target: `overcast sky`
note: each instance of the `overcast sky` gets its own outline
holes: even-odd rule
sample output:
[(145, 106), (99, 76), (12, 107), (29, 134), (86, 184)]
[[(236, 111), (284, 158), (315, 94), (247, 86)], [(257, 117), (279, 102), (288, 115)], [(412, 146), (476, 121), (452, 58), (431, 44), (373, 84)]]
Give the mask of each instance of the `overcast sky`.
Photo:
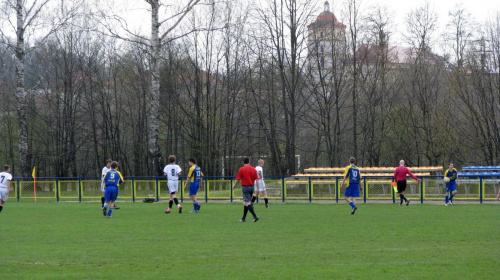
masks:
[[(458, 3), (462, 3), (462, 5), (471, 15), (473, 19), (481, 23), (489, 19), (495, 18), (500, 10), (500, 0), (358, 0), (363, 11), (368, 11), (370, 6), (376, 5), (387, 6), (388, 10), (394, 14), (393, 21), (398, 33), (393, 34), (393, 42), (402, 43), (401, 33), (406, 31), (405, 19), (408, 13), (417, 8), (424, 6), (427, 1), (430, 5), (431, 9), (435, 11), (438, 16), (439, 29), (436, 36), (444, 31), (447, 23), (448, 23), (450, 18), (448, 14)], [(342, 16), (340, 11), (345, 4), (346, 0), (329, 0), (331, 6), (333, 2), (333, 11), (337, 17), (341, 18)]]

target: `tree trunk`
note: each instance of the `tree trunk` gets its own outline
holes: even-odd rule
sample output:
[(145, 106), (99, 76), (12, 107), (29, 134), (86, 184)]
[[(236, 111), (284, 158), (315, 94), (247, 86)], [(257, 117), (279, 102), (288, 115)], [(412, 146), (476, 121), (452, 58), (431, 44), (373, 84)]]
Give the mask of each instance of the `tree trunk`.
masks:
[(153, 165), (153, 172), (158, 175), (162, 175), (163, 159), (160, 151), (159, 142), (159, 127), (158, 118), (160, 94), (160, 86), (159, 77), (160, 71), (159, 67), (160, 53), (159, 22), (158, 12), (159, 10), (159, 0), (148, 1), (151, 5), (152, 24), (151, 39), (151, 48), (152, 52), (150, 64), (151, 66), (151, 90), (150, 99), (149, 101), (150, 105), (149, 135), (148, 144), (150, 160)]
[(17, 0), (16, 10), (17, 16), (17, 42), (15, 50), (17, 62), (16, 65), (16, 94), (18, 105), (17, 104), (18, 123), (19, 145), (19, 154), (21, 165), (22, 176), (27, 177), (30, 175), (31, 165), (31, 156), (29, 152), (28, 136), (27, 117), (26, 118), (28, 104), (27, 95), (25, 88), (25, 84), (24, 63), (25, 57), (24, 34), (24, 15), (23, 13), (24, 9), (22, 0)]

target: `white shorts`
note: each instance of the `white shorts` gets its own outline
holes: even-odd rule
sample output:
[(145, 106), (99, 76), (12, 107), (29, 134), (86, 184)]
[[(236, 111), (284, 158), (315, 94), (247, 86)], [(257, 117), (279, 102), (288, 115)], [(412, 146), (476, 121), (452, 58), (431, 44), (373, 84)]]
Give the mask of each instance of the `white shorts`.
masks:
[(104, 192), (105, 192), (105, 185), (102, 181), (101, 186), (101, 191)]
[[(259, 188), (261, 192), (264, 191), (266, 191), (265, 183), (264, 180), (259, 180)], [(257, 191), (257, 185), (254, 185), (254, 190)]]
[(168, 181), (168, 185), (169, 193), (175, 193), (173, 192), (177, 193), (178, 192), (178, 188), (179, 182), (177, 181)]
[(6, 202), (8, 198), (8, 194), (7, 189), (0, 189), (0, 200), (4, 201), (5, 202)]

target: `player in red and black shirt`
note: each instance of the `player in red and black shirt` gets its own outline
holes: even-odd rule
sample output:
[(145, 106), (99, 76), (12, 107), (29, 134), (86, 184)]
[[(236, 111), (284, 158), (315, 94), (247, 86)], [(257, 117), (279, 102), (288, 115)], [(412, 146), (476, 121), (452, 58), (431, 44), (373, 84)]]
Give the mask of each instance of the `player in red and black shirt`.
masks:
[(249, 210), (254, 217), (253, 222), (259, 221), (259, 217), (255, 213), (254, 209), (251, 203), (252, 198), (254, 189), (254, 181), (256, 185), (256, 194), (258, 195), (260, 192), (259, 178), (256, 169), (249, 165), (250, 161), (247, 157), (243, 159), (244, 166), (240, 168), (237, 174), (233, 190), (240, 182), (242, 186), (243, 199), (244, 203), (244, 213), (242, 219), (238, 222), (245, 222), (246, 216)]

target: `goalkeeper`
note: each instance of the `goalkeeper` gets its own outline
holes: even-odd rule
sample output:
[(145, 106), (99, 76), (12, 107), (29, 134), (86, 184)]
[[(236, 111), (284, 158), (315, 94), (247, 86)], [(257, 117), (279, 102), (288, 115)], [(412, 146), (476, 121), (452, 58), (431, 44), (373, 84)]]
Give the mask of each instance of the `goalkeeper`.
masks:
[(449, 204), (453, 204), (453, 198), (455, 195), (457, 191), (457, 185), (459, 186), (460, 185), (458, 179), (458, 173), (456, 169), (455, 170), (454, 165), (455, 164), (451, 163), (449, 165), (449, 169), (445, 171), (444, 176), (449, 178), (449, 182), (446, 183), (446, 187), (445, 206), (447, 206), (449, 202)]

